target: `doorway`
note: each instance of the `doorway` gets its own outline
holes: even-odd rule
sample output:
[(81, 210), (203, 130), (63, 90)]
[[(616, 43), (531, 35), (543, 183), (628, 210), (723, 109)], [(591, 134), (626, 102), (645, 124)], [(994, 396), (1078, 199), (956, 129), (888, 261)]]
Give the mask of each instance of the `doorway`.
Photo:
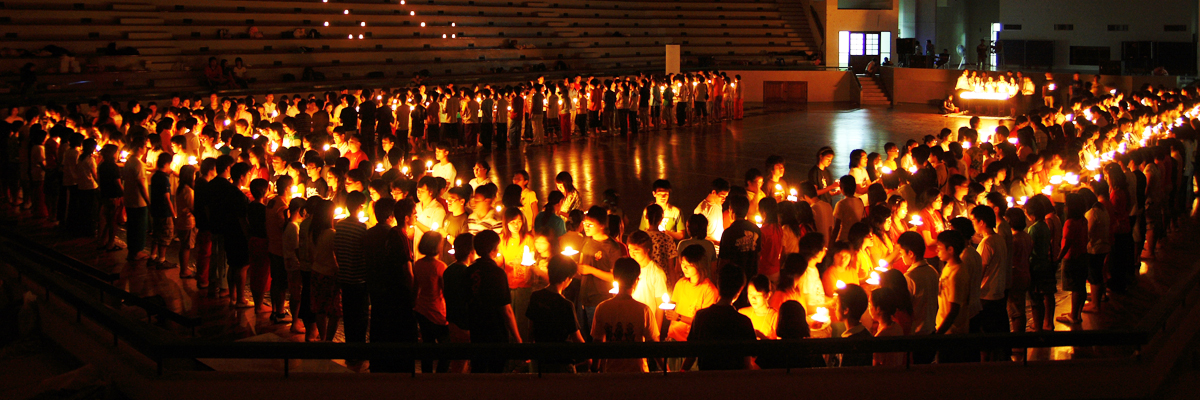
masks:
[(763, 101), (768, 104), (775, 103), (782, 103), (807, 104), (807, 81), (765, 81), (763, 84)]

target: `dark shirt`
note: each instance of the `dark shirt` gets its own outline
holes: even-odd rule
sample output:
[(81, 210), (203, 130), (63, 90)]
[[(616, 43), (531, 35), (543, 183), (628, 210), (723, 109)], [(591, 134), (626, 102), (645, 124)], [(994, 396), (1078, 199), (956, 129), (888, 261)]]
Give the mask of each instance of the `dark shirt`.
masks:
[(376, 120), (376, 106), (374, 101), (366, 101), (360, 105), (360, 109), (358, 113), (358, 116), (361, 121), (361, 131), (368, 132), (374, 132)]
[(206, 203), (210, 219), (212, 231), (216, 234), (221, 234), (234, 239), (247, 237), (247, 225), (246, 221), (248, 206), (248, 200), (244, 194), (226, 178), (216, 177), (207, 185), (212, 189)]
[(251, 238), (267, 238), (266, 225), (266, 218), (267, 210), (265, 205), (257, 201), (249, 202), (247, 209), (248, 233)]
[[(842, 354), (841, 357), (840, 366), (844, 367), (857, 366), (871, 366), (873, 363), (873, 353), (852, 353), (850, 354)], [(847, 337), (847, 338), (854, 339), (873, 338), (872, 334), (868, 330), (864, 329)]]
[[(823, 189), (835, 182), (832, 174), (828, 168), (824, 169), (821, 169), (814, 165), (809, 171), (808, 176), (808, 180), (816, 185), (818, 190)], [(834, 204), (832, 195), (828, 194), (822, 194), (817, 197), (830, 204)]]
[(481, 122), (486, 124), (489, 123), (493, 123), (493, 116), (492, 111), (494, 107), (494, 99), (484, 99), (480, 105), (480, 109), (483, 110)]
[(758, 268), (759, 253), (762, 245), (762, 231), (753, 223), (744, 219), (733, 222), (724, 232), (720, 242), (720, 259), (727, 260), (741, 268), (748, 278), (757, 274)]
[(121, 186), (120, 169), (115, 162), (105, 162), (98, 167), (97, 176), (102, 198), (108, 199), (119, 198), (123, 198), (123, 191)]
[[(613, 264), (617, 259), (628, 256), (626, 250), (622, 245), (611, 238), (601, 242), (589, 238), (585, 243), (581, 252), (580, 259), (580, 264), (589, 265), (603, 271), (612, 271)], [(584, 307), (594, 307), (611, 297), (610, 291), (612, 287), (611, 281), (607, 281), (591, 275), (584, 275), (581, 280), (580, 291), (580, 301)], [(595, 254), (598, 252), (602, 253), (601, 259), (596, 259)]]
[(302, 112), (296, 115), (294, 119), (294, 129), (301, 135), (306, 135), (312, 132), (313, 117), (306, 113)]
[(208, 197), (210, 191), (209, 186), (209, 182), (198, 176), (194, 183), (193, 206), (193, 215), (196, 222), (196, 226), (199, 231), (211, 231), (211, 225), (207, 207)]
[(525, 315), (530, 321), (532, 330), (533, 341), (539, 343), (563, 343), (568, 341), (578, 329), (577, 319), (574, 310), (574, 304), (557, 292), (550, 288), (546, 288), (532, 293), (529, 300), (529, 304)]
[(358, 130), (358, 112), (353, 107), (347, 106), (340, 111), (339, 118), (344, 129), (351, 130)]
[(459, 262), (455, 262), (447, 267), (443, 274), (443, 295), (446, 306), (446, 320), (465, 330), (469, 329), (469, 321), (468, 304), (469, 298), (467, 290), (467, 266)]
[[(696, 312), (687, 341), (691, 342), (714, 341), (753, 341), (757, 339), (751, 320), (746, 316), (739, 313), (733, 306), (726, 304), (716, 304)], [(698, 367), (702, 370), (728, 370), (745, 369), (744, 357), (732, 356), (730, 357), (698, 357)]]
[(491, 258), (481, 258), (466, 269), (467, 279), (468, 308), (471, 343), (505, 343), (509, 340), (506, 315), (506, 306), (511, 305), (511, 296), (506, 273)]
[(326, 134), (330, 123), (330, 116), (328, 112), (324, 110), (320, 110), (312, 115), (311, 120), (311, 129), (313, 133)]
[(151, 177), (150, 186), (150, 194), (151, 198), (150, 211), (152, 217), (157, 219), (171, 217), (172, 213), (167, 200), (167, 196), (170, 192), (170, 180), (166, 173), (157, 170)]

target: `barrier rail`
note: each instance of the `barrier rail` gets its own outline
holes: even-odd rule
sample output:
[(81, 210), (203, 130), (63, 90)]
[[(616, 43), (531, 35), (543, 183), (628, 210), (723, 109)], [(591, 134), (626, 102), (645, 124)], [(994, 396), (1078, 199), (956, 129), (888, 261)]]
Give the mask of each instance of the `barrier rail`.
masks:
[[(49, 273), (50, 266), (41, 265), (21, 255), (9, 258), (8, 262), (44, 287), (48, 295), (52, 293), (73, 306), (79, 317), (86, 316), (113, 333), (114, 341), (124, 340), (135, 349), (158, 363), (158, 374), (163, 374), (163, 361), (174, 359), (214, 358), (221, 359), (334, 359), (367, 360), (469, 359), (476, 358), (527, 360), (710, 357), (780, 355), (789, 358), (829, 354), (926, 352), (952, 349), (960, 351), (973, 350), (1100, 346), (1107, 347), (1128, 347), (1135, 359), (1141, 360), (1142, 347), (1150, 343), (1157, 333), (1164, 330), (1176, 310), (1188, 304), (1200, 275), (1200, 271), (1193, 269), (1171, 289), (1133, 330), (1076, 331), (896, 337), (853, 339), (836, 338), (770, 341), (722, 342), (610, 343), (455, 344), (369, 343), (227, 342), (174, 338), (128, 318), (91, 298), (63, 276)], [(0, 242), (11, 250), (13, 241), (5, 240)], [(42, 263), (61, 262), (43, 257)], [(283, 371), (286, 377), (290, 372), (285, 361)]]

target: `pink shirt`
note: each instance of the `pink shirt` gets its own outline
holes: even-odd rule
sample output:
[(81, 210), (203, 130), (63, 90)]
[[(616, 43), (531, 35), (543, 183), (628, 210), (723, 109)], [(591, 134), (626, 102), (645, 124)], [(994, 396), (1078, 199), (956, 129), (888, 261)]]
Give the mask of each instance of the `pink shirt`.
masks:
[(424, 257), (413, 263), (414, 285), (416, 289), (416, 294), (414, 310), (427, 319), (438, 325), (446, 325), (446, 308), (442, 292), (443, 286), (442, 275), (447, 268), (445, 264), (433, 257)]

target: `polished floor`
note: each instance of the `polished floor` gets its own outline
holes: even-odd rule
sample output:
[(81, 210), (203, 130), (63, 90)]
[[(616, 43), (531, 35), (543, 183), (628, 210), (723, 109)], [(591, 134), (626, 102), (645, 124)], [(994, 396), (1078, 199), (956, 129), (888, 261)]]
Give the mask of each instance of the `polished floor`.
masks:
[[(656, 179), (669, 179), (673, 184), (672, 202), (688, 214), (706, 194), (711, 180), (720, 176), (737, 185), (748, 168), (762, 168), (766, 158), (773, 154), (786, 157), (786, 182), (800, 182), (814, 162), (817, 149), (828, 144), (836, 153), (834, 174), (847, 173), (849, 152), (855, 149), (882, 152), (886, 141), (900, 143), (938, 132), (942, 127), (956, 128), (967, 121), (918, 110), (901, 110), (880, 108), (850, 109), (831, 106), (814, 106), (801, 109), (766, 109), (748, 106), (746, 119), (704, 126), (651, 132), (628, 138), (608, 136), (482, 155), (458, 154), (452, 158), (460, 174), (469, 174), (475, 157), (482, 157), (494, 166), (492, 180), (509, 183), (513, 172), (524, 169), (531, 173), (533, 186), (543, 200), (554, 187), (554, 174), (568, 170), (575, 178), (585, 207), (599, 202), (602, 192), (610, 187), (621, 193), (621, 206), (626, 215), (638, 215), (642, 206), (651, 202), (650, 185)], [(177, 269), (160, 270), (147, 267), (144, 262), (125, 264), (125, 251), (101, 253), (92, 239), (73, 239), (39, 221), (29, 221), (27, 213), (16, 219), (10, 210), (7, 218), (24, 233), (102, 270), (121, 273), (117, 286), (144, 297), (156, 297), (181, 314), (200, 317), (204, 321), (195, 336), (216, 340), (236, 340), (272, 333), (286, 340), (303, 340), (301, 336), (289, 333), (287, 324), (271, 324), (267, 314), (250, 309), (233, 309), (227, 300), (209, 299), (196, 289), (195, 280), (179, 281)], [(1195, 233), (1177, 233), (1158, 262), (1147, 259), (1138, 288), (1125, 295), (1111, 295), (1102, 313), (1086, 315), (1082, 329), (1133, 327), (1180, 271), (1190, 268), (1200, 249), (1181, 245)], [(1058, 348), (1031, 355), (1031, 359), (1062, 359), (1083, 356), (1071, 348)], [(1065, 313), (1069, 302), (1067, 294), (1059, 292), (1058, 310)], [(191, 336), (190, 330), (164, 325), (184, 336)], [(139, 310), (126, 307), (122, 310), (138, 317)], [(175, 262), (176, 251), (172, 248), (170, 261)], [(1072, 328), (1059, 324), (1058, 331)]]

